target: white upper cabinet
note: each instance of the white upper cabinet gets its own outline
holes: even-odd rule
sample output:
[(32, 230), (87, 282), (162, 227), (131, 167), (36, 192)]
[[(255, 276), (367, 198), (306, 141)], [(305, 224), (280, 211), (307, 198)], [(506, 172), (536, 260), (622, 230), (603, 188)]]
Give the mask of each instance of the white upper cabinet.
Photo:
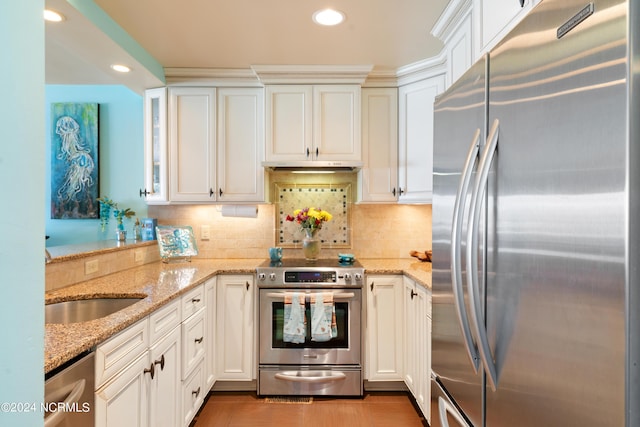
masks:
[(423, 80), (399, 87), (399, 202), (408, 203), (431, 203), (432, 199), (433, 185), (433, 106), (435, 97), (444, 91), (445, 79), (444, 73)]
[(361, 90), (359, 85), (267, 85), (266, 90), (266, 146), (265, 161), (270, 162), (295, 162), (316, 160), (321, 161), (361, 161), (360, 98)]
[(215, 146), (216, 88), (203, 88), (177, 87), (169, 89), (169, 135), (170, 157), (170, 179), (169, 194), (171, 202), (208, 202), (216, 200), (216, 188), (215, 175), (216, 153)]
[(359, 190), (358, 202), (375, 203), (396, 203), (398, 193), (398, 90), (394, 88), (362, 88), (362, 155), (363, 165), (360, 171)]
[(217, 199), (221, 202), (264, 202), (264, 169), (261, 164), (264, 156), (264, 107), (263, 88), (218, 88), (217, 155), (217, 183), (218, 189)]
[(145, 90), (144, 103), (144, 188), (140, 190), (140, 197), (144, 196), (147, 204), (163, 204), (168, 202), (168, 184), (167, 137), (167, 91), (165, 87)]

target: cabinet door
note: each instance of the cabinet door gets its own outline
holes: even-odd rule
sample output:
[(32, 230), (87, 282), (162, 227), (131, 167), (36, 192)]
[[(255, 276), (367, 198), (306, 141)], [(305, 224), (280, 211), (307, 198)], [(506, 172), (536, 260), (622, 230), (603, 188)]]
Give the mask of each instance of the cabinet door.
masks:
[(415, 339), (416, 345), (416, 377), (414, 398), (424, 414), (428, 416), (430, 412), (429, 408), (430, 402), (430, 368), (426, 367), (429, 359), (429, 350), (430, 334), (428, 330), (428, 307), (429, 299), (426, 289), (416, 284), (415, 289), (415, 295), (412, 303), (415, 305), (415, 319), (416, 327), (415, 331), (416, 335)]
[(207, 391), (211, 389), (215, 382), (215, 371), (216, 349), (215, 345), (216, 329), (216, 300), (216, 276), (205, 283), (206, 313), (205, 312), (206, 329), (205, 333), (208, 340), (207, 340), (205, 356), (205, 387)]
[(360, 172), (361, 176), (360, 182), (361, 188), (359, 202), (397, 202), (398, 174), (398, 106), (397, 88), (362, 88), (362, 154), (363, 166)]
[(166, 88), (156, 88), (145, 91), (144, 102), (144, 188), (140, 190), (148, 204), (162, 204), (168, 202), (168, 176), (167, 129), (167, 101)]
[(215, 116), (216, 93), (214, 88), (169, 88), (169, 135), (170, 157), (170, 201), (175, 202), (207, 202), (216, 200), (215, 165)]
[(403, 337), (403, 276), (397, 276), (368, 276), (366, 288), (367, 298), (367, 317), (365, 343), (367, 347), (366, 360), (366, 378), (370, 381), (403, 381), (403, 350), (404, 346)]
[(149, 412), (148, 399), (151, 381), (150, 373), (144, 371), (150, 367), (148, 351), (115, 376), (106, 384), (95, 392), (95, 419), (97, 427), (145, 427), (149, 425)]
[(254, 356), (255, 346), (254, 323), (254, 288), (252, 275), (224, 275), (217, 278), (217, 318), (216, 361), (217, 365), (216, 376), (218, 380), (251, 380), (255, 378), (254, 369), (255, 360)]
[(404, 337), (405, 347), (404, 370), (404, 375), (405, 383), (414, 397), (416, 396), (418, 379), (419, 375), (418, 370), (418, 359), (417, 355), (419, 345), (416, 340), (417, 336), (416, 311), (416, 304), (414, 303), (415, 293), (415, 282), (407, 277), (403, 277), (404, 289)]
[(310, 160), (312, 135), (312, 110), (313, 106), (312, 99), (313, 93), (312, 86), (306, 85), (270, 85), (265, 87), (266, 105), (266, 144), (265, 161), (289, 161)]
[(180, 391), (182, 386), (181, 379), (180, 348), (180, 327), (176, 327), (150, 348), (150, 363), (154, 363), (154, 378), (150, 383), (149, 414), (150, 426), (159, 427), (173, 427), (179, 425), (181, 416), (180, 405), (181, 395)]
[(319, 85), (313, 87), (313, 140), (312, 155), (314, 160), (333, 161), (361, 160), (361, 89), (359, 85)]
[(444, 75), (438, 75), (427, 79), (401, 87), (399, 88), (399, 178), (400, 192), (399, 201), (406, 203), (432, 203), (433, 181), (432, 175), (433, 169), (433, 106), (435, 97), (444, 90)]
[(218, 103), (217, 107), (218, 115), (217, 127), (218, 131), (217, 146), (217, 167), (218, 201), (225, 202), (264, 202), (264, 169), (261, 163), (264, 157), (264, 109), (263, 88), (219, 88), (218, 93)]

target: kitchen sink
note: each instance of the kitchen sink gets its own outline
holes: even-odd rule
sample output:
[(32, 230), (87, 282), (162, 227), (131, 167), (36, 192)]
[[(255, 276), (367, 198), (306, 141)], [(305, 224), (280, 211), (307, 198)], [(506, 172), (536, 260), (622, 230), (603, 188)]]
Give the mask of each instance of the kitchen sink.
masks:
[(55, 323), (62, 324), (84, 322), (98, 319), (107, 316), (123, 309), (143, 299), (143, 297), (122, 298), (110, 297), (95, 298), (60, 302), (45, 305), (45, 323)]

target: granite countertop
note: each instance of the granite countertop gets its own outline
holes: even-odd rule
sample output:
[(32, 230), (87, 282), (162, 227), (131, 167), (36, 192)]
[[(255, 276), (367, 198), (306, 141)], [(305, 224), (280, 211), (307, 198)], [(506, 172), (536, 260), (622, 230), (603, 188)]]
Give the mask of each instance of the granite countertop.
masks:
[[(69, 324), (45, 324), (45, 358), (44, 371), (47, 373), (82, 353), (91, 349), (189, 290), (218, 274), (254, 274), (256, 267), (263, 263), (265, 259), (195, 259), (190, 262), (176, 263), (151, 263), (46, 293), (45, 298), (46, 304), (68, 300), (101, 297), (144, 297), (141, 301), (111, 315), (93, 321)], [(367, 259), (359, 260), (365, 269), (365, 274), (405, 274), (429, 289), (431, 288), (431, 264), (417, 261), (413, 259)]]

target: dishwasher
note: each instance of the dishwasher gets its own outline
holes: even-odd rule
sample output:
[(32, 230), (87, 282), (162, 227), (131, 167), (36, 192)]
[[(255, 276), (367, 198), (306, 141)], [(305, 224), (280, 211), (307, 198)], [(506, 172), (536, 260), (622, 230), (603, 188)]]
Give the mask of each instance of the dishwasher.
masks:
[(79, 356), (68, 364), (49, 374), (45, 378), (45, 410), (44, 427), (94, 427), (94, 351), (89, 353)]

